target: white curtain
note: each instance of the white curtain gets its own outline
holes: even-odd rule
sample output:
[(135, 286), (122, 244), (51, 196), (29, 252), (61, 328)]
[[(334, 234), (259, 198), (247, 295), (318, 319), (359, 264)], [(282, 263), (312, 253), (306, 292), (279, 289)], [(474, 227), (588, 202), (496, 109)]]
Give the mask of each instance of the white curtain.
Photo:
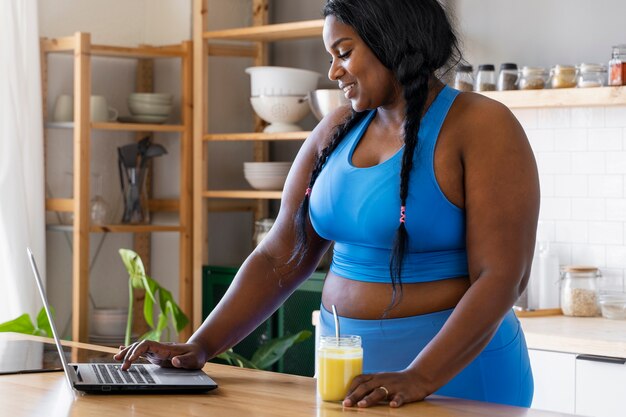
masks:
[(41, 305), (27, 257), (26, 247), (30, 246), (34, 253), (41, 273), (45, 274), (44, 156), (43, 151), (41, 77), (40, 63), (37, 6), (37, 0), (0, 0), (0, 323), (28, 312), (34, 318)]

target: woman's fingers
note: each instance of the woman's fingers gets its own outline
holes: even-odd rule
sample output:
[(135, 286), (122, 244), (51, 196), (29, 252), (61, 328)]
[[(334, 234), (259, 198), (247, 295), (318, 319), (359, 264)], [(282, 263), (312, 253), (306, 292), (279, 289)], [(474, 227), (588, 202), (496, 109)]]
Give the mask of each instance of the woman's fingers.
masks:
[(354, 406), (361, 407), (367, 407), (388, 401), (390, 407), (396, 408), (410, 402), (419, 401), (423, 400), (428, 394), (424, 387), (417, 381), (407, 372), (394, 372), (390, 373), (381, 373), (377, 374), (361, 375), (355, 378), (346, 397), (343, 402), (343, 406), (350, 407)]

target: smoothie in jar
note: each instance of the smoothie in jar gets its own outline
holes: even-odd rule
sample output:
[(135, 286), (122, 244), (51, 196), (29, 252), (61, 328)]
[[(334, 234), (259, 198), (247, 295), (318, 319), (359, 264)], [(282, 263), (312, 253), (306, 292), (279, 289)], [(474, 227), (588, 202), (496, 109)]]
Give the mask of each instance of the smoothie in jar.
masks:
[(317, 382), (318, 394), (323, 401), (341, 401), (345, 398), (353, 378), (362, 373), (363, 353), (360, 336), (341, 336), (339, 339), (334, 336), (321, 336), (318, 349), (318, 363)]

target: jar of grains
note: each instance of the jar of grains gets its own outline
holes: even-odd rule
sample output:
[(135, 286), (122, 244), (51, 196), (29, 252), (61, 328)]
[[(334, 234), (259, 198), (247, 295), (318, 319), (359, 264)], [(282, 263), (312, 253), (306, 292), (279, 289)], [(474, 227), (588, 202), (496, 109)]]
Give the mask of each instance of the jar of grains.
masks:
[(518, 68), (517, 64), (513, 63), (504, 63), (500, 65), (500, 70), (496, 86), (498, 91), (511, 90), (517, 90), (518, 86)]
[(472, 65), (466, 65), (460, 64), (457, 68), (455, 75), (454, 88), (460, 91), (467, 92), (471, 92), (474, 88), (474, 84), (473, 69)]
[(569, 88), (576, 87), (577, 83), (576, 77), (577, 73), (575, 66), (565, 65), (555, 65), (551, 70), (550, 74), (551, 80), (551, 84), (552, 88)]
[(561, 307), (563, 314), (568, 316), (587, 317), (598, 316), (600, 313), (598, 301), (598, 281), (601, 275), (597, 267), (589, 266), (565, 266), (562, 271), (561, 294)]
[(583, 63), (578, 66), (578, 71), (577, 86), (580, 88), (597, 87), (601, 87), (607, 85), (607, 70), (605, 66), (600, 64), (595, 64)]
[(484, 65), (479, 65), (476, 78), (476, 82), (474, 87), (474, 91), (496, 91), (495, 66), (491, 64), (482, 64)]
[(541, 67), (537, 67), (523, 66), (521, 72), (519, 82), (519, 89), (524, 90), (528, 90), (541, 89), (545, 88), (545, 85), (548, 77), (548, 73), (546, 69)]

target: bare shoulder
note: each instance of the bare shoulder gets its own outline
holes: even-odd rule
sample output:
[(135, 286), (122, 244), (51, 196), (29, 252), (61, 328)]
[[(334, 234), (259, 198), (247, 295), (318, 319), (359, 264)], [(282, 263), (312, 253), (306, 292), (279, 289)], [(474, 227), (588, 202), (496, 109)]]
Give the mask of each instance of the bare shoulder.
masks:
[(313, 149), (318, 153), (325, 147), (328, 145), (333, 132), (337, 126), (342, 124), (349, 116), (351, 112), (351, 107), (348, 105), (344, 105), (336, 109), (324, 117), (318, 124), (307, 139), (307, 146)]

